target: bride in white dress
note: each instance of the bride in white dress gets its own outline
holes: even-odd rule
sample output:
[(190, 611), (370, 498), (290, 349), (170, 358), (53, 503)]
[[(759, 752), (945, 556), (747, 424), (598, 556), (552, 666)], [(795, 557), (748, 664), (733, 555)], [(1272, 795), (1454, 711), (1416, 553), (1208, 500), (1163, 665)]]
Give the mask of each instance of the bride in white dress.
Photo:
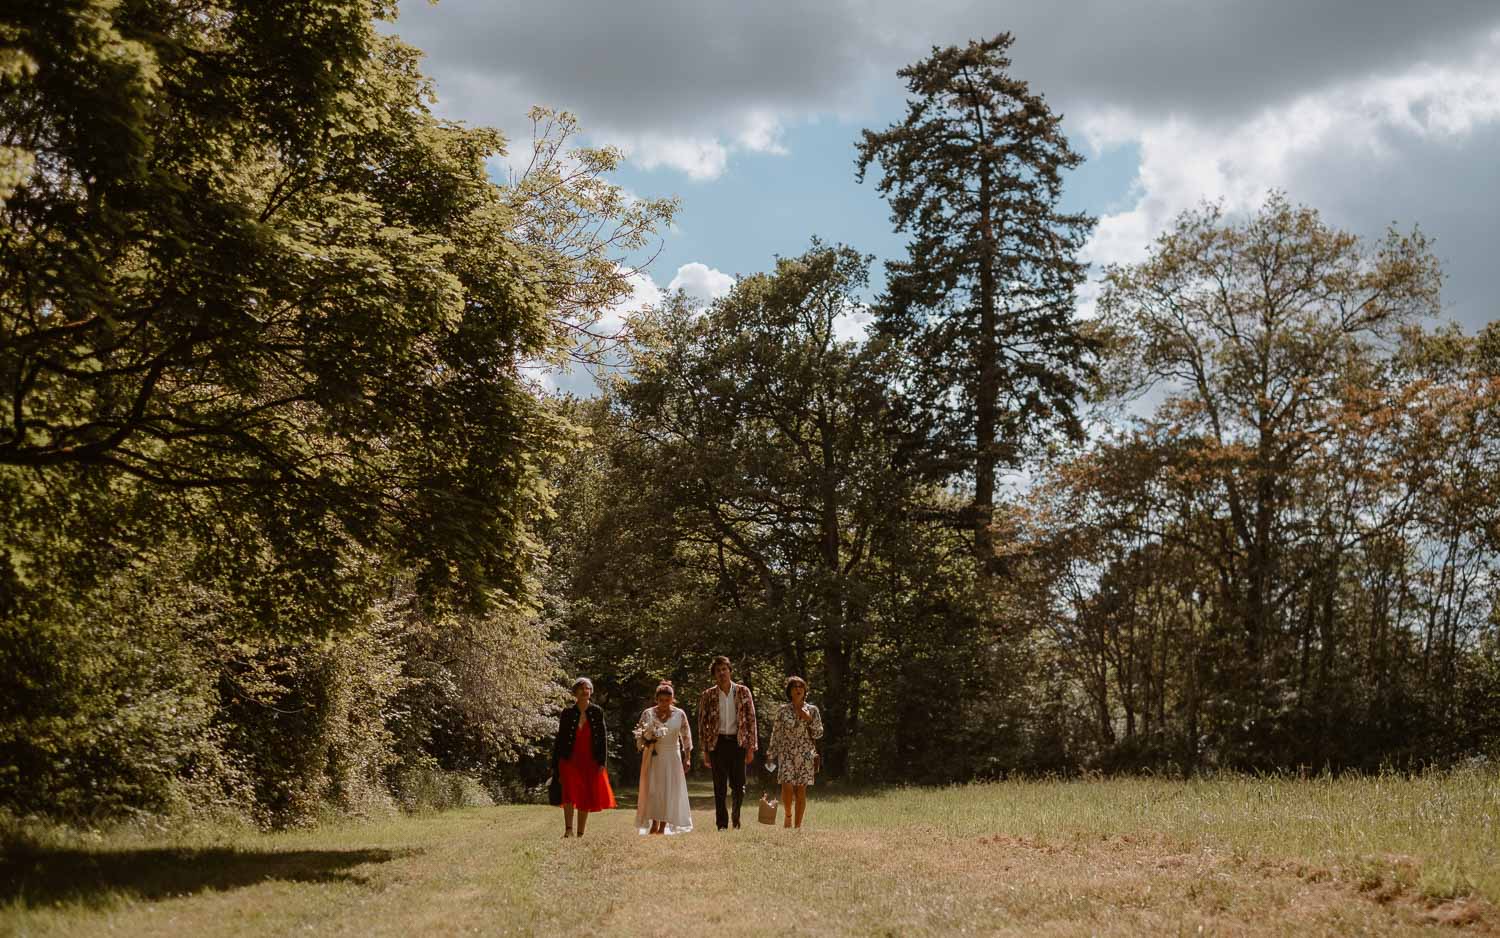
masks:
[(640, 834), (678, 834), (692, 831), (692, 822), (686, 778), (692, 751), (691, 729), (685, 712), (673, 705), (675, 695), (671, 683), (663, 681), (656, 690), (656, 705), (645, 710), (634, 731), (636, 745), (642, 754), (636, 825)]

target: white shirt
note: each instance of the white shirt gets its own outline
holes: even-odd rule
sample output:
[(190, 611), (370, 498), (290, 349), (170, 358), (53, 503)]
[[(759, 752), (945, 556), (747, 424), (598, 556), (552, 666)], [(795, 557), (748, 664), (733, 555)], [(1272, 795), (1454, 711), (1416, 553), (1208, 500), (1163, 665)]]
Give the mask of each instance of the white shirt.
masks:
[(732, 684), (729, 694), (719, 690), (719, 711), (718, 730), (719, 734), (737, 735), (738, 726), (737, 709), (734, 703), (734, 688)]

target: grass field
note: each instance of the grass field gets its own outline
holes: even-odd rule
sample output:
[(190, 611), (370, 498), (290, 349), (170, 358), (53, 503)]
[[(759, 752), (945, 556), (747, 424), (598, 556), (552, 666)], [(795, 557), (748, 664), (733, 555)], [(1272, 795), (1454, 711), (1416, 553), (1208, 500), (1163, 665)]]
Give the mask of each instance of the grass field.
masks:
[(823, 935), (1023, 934), (1028, 935), (1437, 934), (1500, 934), (1500, 773), (1473, 771), (1414, 779), (1033, 782), (860, 793), (814, 788), (805, 831), (795, 834), (750, 823), (739, 833), (716, 834), (706, 790), (694, 786), (696, 832), (676, 838), (639, 838), (629, 809), (594, 816), (586, 839), (563, 841), (558, 810), (532, 806), (484, 808), (270, 835), (198, 831), (149, 840), (130, 834), (52, 836), (0, 858), (0, 932), (19, 935), (416, 935), (420, 934)]

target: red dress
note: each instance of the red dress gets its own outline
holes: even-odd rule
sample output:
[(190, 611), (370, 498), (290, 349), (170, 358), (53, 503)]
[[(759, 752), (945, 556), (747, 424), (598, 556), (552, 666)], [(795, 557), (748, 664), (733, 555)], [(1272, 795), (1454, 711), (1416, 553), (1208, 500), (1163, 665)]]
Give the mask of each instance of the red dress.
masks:
[(616, 801), (605, 770), (596, 762), (592, 754), (591, 730), (587, 719), (580, 719), (574, 741), (571, 755), (561, 763), (560, 770), (564, 804), (573, 804), (577, 809), (592, 812), (616, 807)]

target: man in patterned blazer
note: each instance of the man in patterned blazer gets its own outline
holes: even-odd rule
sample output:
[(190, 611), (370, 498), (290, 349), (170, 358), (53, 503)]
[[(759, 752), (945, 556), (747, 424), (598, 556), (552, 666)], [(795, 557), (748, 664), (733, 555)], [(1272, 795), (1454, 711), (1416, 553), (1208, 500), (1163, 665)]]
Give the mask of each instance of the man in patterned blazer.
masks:
[[(733, 682), (730, 659), (721, 655), (712, 660), (711, 670), (715, 683), (702, 693), (698, 710), (699, 732), (703, 743), (704, 763), (713, 773), (717, 830), (724, 830), (731, 825), (739, 830), (741, 809), (746, 783), (746, 766), (752, 762), (758, 745), (758, 733), (754, 701), (749, 687)], [(732, 817), (726, 806), (726, 787), (732, 788)]]

